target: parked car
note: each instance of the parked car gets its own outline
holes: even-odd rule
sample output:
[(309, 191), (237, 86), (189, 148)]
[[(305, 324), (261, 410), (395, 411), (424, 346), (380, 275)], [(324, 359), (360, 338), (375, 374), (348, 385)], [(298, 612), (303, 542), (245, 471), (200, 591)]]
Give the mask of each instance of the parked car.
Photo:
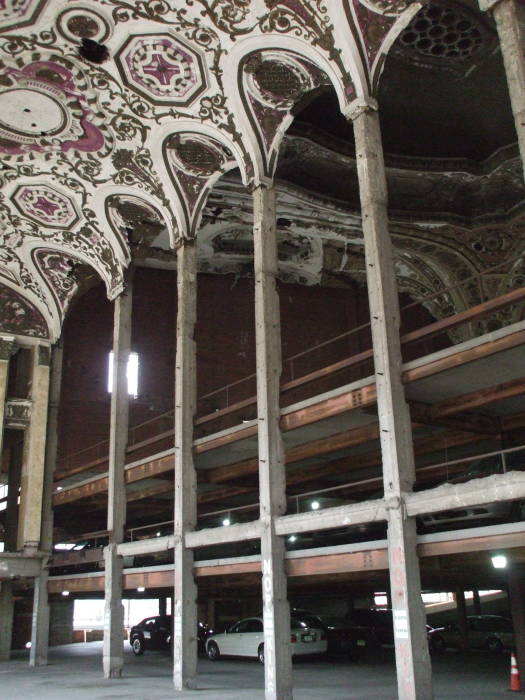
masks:
[(350, 623), (373, 630), (379, 645), (386, 644), (394, 644), (393, 620), (392, 611), (389, 609), (357, 609), (349, 613), (345, 619)]
[[(264, 642), (263, 621), (262, 617), (251, 617), (238, 621), (222, 634), (215, 634), (209, 637), (206, 642), (206, 652), (209, 659), (216, 661), (222, 656), (240, 656), (258, 658), (259, 662), (264, 663)], [(292, 616), (290, 640), (293, 656), (318, 654), (326, 652), (327, 647), (326, 633), (318, 621), (312, 618), (303, 619)]]
[[(467, 617), (467, 624), (468, 644), (470, 648), (485, 649), (494, 652), (500, 652), (504, 649), (513, 648), (515, 643), (511, 619), (496, 615), (476, 615)], [(429, 643), (431, 650), (439, 652), (449, 648), (462, 648), (463, 642), (459, 625), (456, 623), (431, 630), (428, 635)]]
[[(164, 616), (155, 616), (146, 618), (130, 629), (129, 640), (133, 653), (138, 656), (144, 654), (145, 650), (164, 650), (170, 648), (173, 628), (173, 624), (171, 615)], [(197, 634), (198, 646), (199, 652), (204, 653), (206, 639), (214, 632), (204, 623), (198, 622)]]
[(338, 655), (342, 654), (346, 655), (355, 656), (364, 653), (369, 649), (379, 647), (379, 642), (375, 630), (371, 627), (356, 624), (347, 618), (334, 616), (316, 615), (307, 611), (298, 609), (292, 609), (292, 616), (296, 616), (302, 619), (307, 615), (316, 620), (325, 629), (327, 640), (327, 650), (328, 654)]

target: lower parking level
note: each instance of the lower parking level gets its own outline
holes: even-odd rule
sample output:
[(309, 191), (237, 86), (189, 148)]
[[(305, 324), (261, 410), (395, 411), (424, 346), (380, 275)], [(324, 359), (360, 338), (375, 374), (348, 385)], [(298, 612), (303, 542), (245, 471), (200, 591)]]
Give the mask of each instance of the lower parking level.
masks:
[[(101, 664), (102, 642), (54, 647), (50, 653), (50, 666), (33, 669), (28, 668), (27, 652), (15, 652), (11, 661), (0, 664), (1, 697), (22, 700), (107, 700), (160, 700), (194, 698), (201, 700), (255, 700), (264, 698), (263, 667), (254, 660), (223, 660), (214, 663), (206, 659), (199, 659), (199, 692), (175, 693), (172, 685), (170, 656), (166, 653), (152, 652), (138, 658), (133, 656), (127, 644), (124, 676), (119, 680), (103, 681)], [(335, 659), (302, 659), (294, 663), (294, 696), (296, 700), (347, 700), (351, 699), (392, 700), (397, 699), (393, 650), (384, 649), (370, 657), (357, 660)], [(432, 659), (436, 700), (509, 700), (508, 690), (510, 662), (508, 654), (446, 652)]]

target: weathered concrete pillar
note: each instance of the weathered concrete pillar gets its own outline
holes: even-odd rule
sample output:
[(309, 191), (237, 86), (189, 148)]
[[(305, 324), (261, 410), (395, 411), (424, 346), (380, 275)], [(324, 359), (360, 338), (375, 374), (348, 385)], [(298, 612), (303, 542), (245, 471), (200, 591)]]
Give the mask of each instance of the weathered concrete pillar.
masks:
[(479, 590), (473, 590), (473, 610), (474, 614), (478, 615), (482, 614), (481, 598), (480, 597)]
[[(57, 433), (61, 383), (63, 350), (61, 340), (52, 349), (46, 446), (43, 491), (41, 536), (40, 549), (51, 556), (53, 544), (53, 509), (52, 505), (53, 485), (53, 478), (57, 457), (58, 437)], [(41, 575), (35, 579), (34, 589), (30, 661), (31, 666), (46, 665), (48, 660), (49, 632), (50, 613), (47, 587), (48, 581), (47, 559), (43, 559)]]
[(14, 338), (7, 336), (0, 336), (0, 464), (1, 460), (3, 447), (3, 429), (5, 404), (7, 393), (7, 387), (9, 367), (9, 362), (14, 343)]
[(523, 167), (525, 173), (525, 6), (522, 0), (479, 0), (480, 9), (491, 12), (495, 20), (499, 37), (501, 51), (504, 63), (513, 114), (516, 128)]
[(508, 589), (514, 633), (516, 653), (519, 671), (522, 679), (524, 678), (525, 670), (525, 568), (513, 562), (509, 569), (508, 580)]
[(123, 665), (123, 642), (124, 612), (122, 602), (122, 557), (117, 554), (117, 545), (123, 541), (124, 530), (126, 519), (125, 460), (128, 437), (128, 422), (129, 404), (127, 370), (131, 341), (132, 309), (132, 270), (127, 271), (125, 289), (116, 299), (114, 305), (113, 360), (113, 376), (110, 420), (107, 527), (109, 534), (109, 542), (104, 552), (105, 566), (105, 607), (104, 618), (103, 663), (104, 677), (108, 679), (121, 676)]
[(0, 581), (0, 661), (7, 661), (10, 659), (12, 639), (14, 604), (11, 581)]
[(30, 423), (25, 433), (22, 471), (20, 487), (20, 499), (18, 523), (18, 538), (17, 545), (18, 549), (38, 549), (40, 542), (46, 441), (49, 385), (50, 371), (50, 347), (39, 345), (31, 349), (31, 378), (30, 397), (32, 402)]
[(389, 567), (394, 624), (398, 693), (400, 700), (428, 700), (433, 697), (430, 659), (426, 637), (424, 607), (422, 602), (419, 563), (416, 548), (416, 519), (407, 517), (403, 499), (405, 493), (411, 491), (415, 478), (415, 470), (410, 416), (401, 379), (401, 351), (399, 335), (400, 319), (397, 288), (391, 241), (388, 229), (386, 178), (378, 114), (374, 105), (354, 104), (348, 116), (352, 119), (354, 128), (370, 310), (383, 471), (384, 494), (388, 515), (388, 533)]
[(275, 518), (286, 513), (286, 486), (283, 443), (280, 428), (280, 380), (282, 368), (281, 358), (280, 311), (276, 282), (278, 266), (276, 231), (275, 188), (259, 185), (253, 193), (256, 350), (259, 475), (261, 535), (262, 581), (264, 632), (265, 700), (286, 700), (292, 697), (292, 681), (290, 635), (290, 612), (287, 597), (287, 583), (285, 569), (285, 539), (275, 534)]
[(193, 458), (193, 426), (196, 407), (196, 353), (194, 335), (197, 303), (197, 282), (196, 247), (193, 241), (183, 240), (177, 251), (177, 318), (176, 341), (175, 396), (175, 439), (174, 564), (175, 575), (174, 588), (174, 607), (172, 611), (174, 626), (174, 685), (177, 690), (191, 689), (196, 687), (197, 647), (197, 590), (193, 573), (193, 551), (185, 546), (184, 538), (186, 532), (194, 530), (196, 523), (196, 474)]
[(465, 597), (463, 589), (459, 589), (454, 593), (454, 597), (457, 608), (457, 616), (458, 626), (460, 630), (462, 647), (467, 650), (468, 646), (468, 633), (467, 614)]

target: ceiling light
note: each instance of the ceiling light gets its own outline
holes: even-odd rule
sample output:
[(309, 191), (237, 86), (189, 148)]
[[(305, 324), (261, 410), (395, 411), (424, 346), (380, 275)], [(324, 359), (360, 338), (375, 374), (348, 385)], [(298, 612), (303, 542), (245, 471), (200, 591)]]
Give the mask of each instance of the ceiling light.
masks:
[(289, 536), (288, 541), (292, 543), (296, 541), (297, 540), (297, 536), (294, 534), (293, 534)]
[(63, 592), (62, 590), (62, 596), (66, 596), (66, 597), (70, 595), (70, 592), (68, 590), (64, 590)]
[(231, 522), (229, 518), (225, 518), (224, 520), (223, 518), (222, 525), (225, 527), (230, 526)]
[(56, 489), (57, 493), (58, 492), (63, 490), (63, 487), (62, 486), (58, 486)]
[(140, 593), (145, 592), (145, 588), (146, 587), (140, 586), (135, 590)]
[(505, 555), (495, 555), (491, 557), (492, 564), (495, 569), (502, 569), (506, 568), (508, 563), (507, 558)]
[(320, 506), (319, 501), (315, 500), (311, 502), (311, 509), (314, 510), (318, 510)]
[(159, 531), (156, 533), (156, 537), (160, 537), (161, 536), (161, 532)]

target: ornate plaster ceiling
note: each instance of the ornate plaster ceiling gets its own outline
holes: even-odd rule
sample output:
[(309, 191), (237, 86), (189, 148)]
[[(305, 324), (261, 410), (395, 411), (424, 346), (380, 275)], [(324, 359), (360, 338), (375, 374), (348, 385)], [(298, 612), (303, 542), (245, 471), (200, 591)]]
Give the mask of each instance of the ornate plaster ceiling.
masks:
[[(70, 302), (84, 287), (87, 268), (104, 281), (110, 299), (122, 290), (124, 270), (133, 258), (151, 264), (170, 264), (177, 238), (199, 236), (202, 270), (245, 272), (250, 253), (249, 186), (273, 178), (285, 134), (303, 101), (321, 89), (333, 88), (342, 112), (354, 101), (376, 96), (386, 54), (422, 6), (409, 0), (238, 0), (99, 0), (69, 2), (58, 0), (6, 0), (0, 4), (0, 286), (0, 330), (28, 338), (57, 339)], [(362, 275), (359, 218), (348, 195), (342, 205), (331, 192), (295, 190), (287, 184), (280, 205), (280, 257), (283, 277), (309, 284), (327, 280), (327, 259), (341, 259), (334, 263), (342, 274)], [(429, 268), (433, 253), (425, 253), (427, 266), (415, 282), (412, 243), (407, 243), (400, 271), (415, 294), (437, 283)], [(508, 221), (522, 185), (511, 166), (500, 176), (500, 215)], [(468, 202), (468, 184), (450, 176), (450, 192), (429, 196), (429, 214), (442, 210), (441, 200), (458, 190), (458, 198)], [(326, 157), (350, 173), (350, 165), (321, 150), (311, 164), (317, 168)], [(427, 238), (398, 218), (407, 242)], [(450, 252), (474, 267), (481, 265), (478, 253)], [(442, 280), (451, 275), (443, 259), (434, 271)], [(302, 146), (286, 137), (285, 153)], [(240, 172), (240, 179), (223, 179), (233, 168)], [(486, 214), (471, 205), (470, 219)], [(394, 193), (403, 178), (392, 173)]]

